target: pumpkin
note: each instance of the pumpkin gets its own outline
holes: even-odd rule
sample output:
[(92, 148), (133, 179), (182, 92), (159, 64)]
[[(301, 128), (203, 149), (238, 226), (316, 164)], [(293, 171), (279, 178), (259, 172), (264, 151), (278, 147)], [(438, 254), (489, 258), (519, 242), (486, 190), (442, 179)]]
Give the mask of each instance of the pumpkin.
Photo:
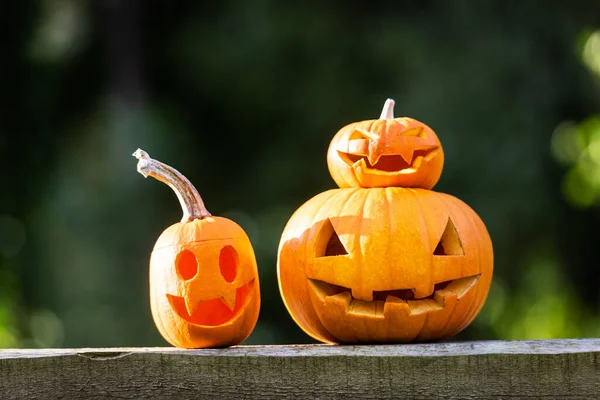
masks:
[(278, 278), (280, 293), (287, 309), (296, 323), (314, 339), (328, 343), (351, 343), (428, 341), (455, 335), (470, 323), (484, 304), (491, 282), (493, 267), (492, 243), (483, 222), (469, 206), (453, 196), (423, 189), (389, 187), (365, 189), (348, 188), (334, 189), (318, 194), (300, 207), (289, 220), (283, 232), (278, 251)]
[(438, 137), (430, 127), (421, 122), (411, 118), (394, 118), (393, 114), (394, 100), (388, 99), (384, 105), (380, 118), (376, 120), (368, 120), (349, 124), (338, 131), (331, 141), (327, 155), (328, 168), (332, 177), (340, 188), (356, 187), (416, 187), (431, 189), (440, 178), (444, 161), (444, 153)]
[(248, 237), (241, 227), (229, 219), (212, 215), (207, 211), (201, 198), (194, 186), (180, 173), (171, 167), (151, 158), (144, 150), (139, 149), (133, 154), (138, 160), (138, 171), (146, 177), (151, 176), (169, 185), (176, 193), (184, 212), (183, 220), (167, 228), (156, 241), (150, 259), (150, 300), (152, 316), (156, 326), (165, 340), (175, 346), (186, 348), (220, 347), (238, 344), (249, 336), (257, 322), (260, 305), (259, 279), (254, 252)]

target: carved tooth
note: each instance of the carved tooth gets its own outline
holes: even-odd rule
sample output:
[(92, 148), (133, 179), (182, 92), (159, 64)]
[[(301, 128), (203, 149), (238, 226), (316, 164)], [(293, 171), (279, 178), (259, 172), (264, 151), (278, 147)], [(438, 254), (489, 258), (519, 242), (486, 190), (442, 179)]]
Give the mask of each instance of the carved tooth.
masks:
[(353, 298), (370, 302), (373, 300), (373, 291), (371, 290), (366, 289), (352, 288), (352, 296)]
[(457, 297), (456, 293), (454, 293), (445, 289), (441, 289), (443, 290), (439, 290), (434, 293), (434, 300), (444, 308), (448, 305), (449, 305), (456, 302), (457, 301)]
[(417, 299), (423, 299), (428, 297), (432, 295), (434, 291), (434, 286), (435, 285), (431, 284), (430, 285), (425, 283), (413, 289), (412, 289), (414, 293), (414, 298)]
[(235, 307), (237, 293), (236, 289), (231, 288), (230, 290), (226, 290), (225, 294), (222, 296), (222, 300), (231, 311), (233, 311)]
[(437, 155), (438, 152), (439, 151), (434, 148), (429, 153), (424, 156), (425, 160), (429, 162), (430, 161)]
[(201, 301), (193, 299), (192, 299), (188, 296), (186, 296), (182, 299), (184, 299), (187, 312), (188, 312), (188, 316), (192, 316), (194, 311), (198, 305)]
[(421, 165), (423, 161), (423, 156), (419, 156), (418, 155), (412, 164), (412, 166), (414, 169), (418, 169)]
[(406, 147), (397, 153), (397, 155), (401, 156), (408, 165), (412, 163), (414, 156), (414, 149), (410, 147)]
[(406, 301), (394, 296), (387, 296), (386, 300), (384, 304), (384, 316), (386, 317), (393, 313), (397, 313), (410, 314), (410, 310)]
[(352, 165), (355, 168), (359, 168), (365, 170), (367, 169), (366, 161), (365, 158), (361, 158)]
[(379, 301), (365, 301), (361, 300), (353, 299), (350, 303), (347, 308), (347, 313), (355, 315), (364, 315), (373, 316), (377, 318), (383, 318), (384, 316), (383, 314), (379, 315), (377, 312), (378, 307), (378, 303), (382, 303)]
[(325, 298), (325, 305), (328, 306), (333, 306), (342, 307), (346, 310), (350, 304), (352, 300), (352, 295), (348, 292), (342, 292)]
[(346, 164), (351, 165), (351, 166), (356, 164), (356, 162), (353, 163), (348, 154), (344, 152), (338, 150), (338, 155)]
[(410, 313), (414, 315), (423, 313), (428, 312), (432, 310), (443, 309), (443, 306), (439, 304), (439, 303), (432, 299), (426, 299), (422, 300), (408, 300), (407, 303), (410, 309)]
[(312, 287), (314, 291), (317, 295), (321, 301), (324, 301), (327, 296), (331, 296), (334, 293), (332, 288), (331, 285), (321, 281), (317, 280), (309, 279), (309, 283)]
[(459, 299), (465, 295), (475, 284), (479, 278), (481, 274), (470, 276), (457, 279), (446, 286), (445, 290), (450, 291), (457, 294), (457, 298)]

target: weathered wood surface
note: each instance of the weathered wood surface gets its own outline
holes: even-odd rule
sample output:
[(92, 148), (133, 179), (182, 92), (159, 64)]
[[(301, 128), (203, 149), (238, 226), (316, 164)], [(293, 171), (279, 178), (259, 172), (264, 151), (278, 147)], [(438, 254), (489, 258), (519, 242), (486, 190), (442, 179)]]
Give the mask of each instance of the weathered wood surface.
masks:
[(600, 339), (545, 341), (494, 341), (375, 346), (242, 346), (225, 349), (199, 350), (184, 350), (172, 348), (53, 349), (31, 350), (0, 350), (0, 399), (89, 399), (112, 398), (128, 399), (245, 398), (272, 399), (286, 398), (305, 399), (363, 398), (367, 399), (476, 398), (534, 398), (589, 399), (600, 398)]

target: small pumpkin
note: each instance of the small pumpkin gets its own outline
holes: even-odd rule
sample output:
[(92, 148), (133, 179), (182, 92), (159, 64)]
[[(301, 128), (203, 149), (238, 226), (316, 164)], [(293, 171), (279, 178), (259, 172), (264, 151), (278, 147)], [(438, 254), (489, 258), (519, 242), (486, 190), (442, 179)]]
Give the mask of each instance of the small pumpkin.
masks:
[(490, 286), (493, 269), (493, 253), (491, 240), (483, 222), (469, 206), (453, 196), (429, 190), (391, 187), (364, 189), (348, 188), (328, 190), (310, 199), (295, 212), (284, 229), (278, 252), (278, 278), (280, 293), (287, 309), (297, 324), (314, 339), (328, 343), (406, 342), (439, 339), (457, 334), (471, 322), (483, 305)]
[(352, 123), (339, 130), (333, 138), (328, 149), (327, 160), (330, 173), (337, 185), (342, 188), (353, 187), (415, 187), (430, 189), (436, 184), (441, 175), (444, 162), (444, 153), (440, 142), (434, 131), (424, 123), (408, 117), (393, 118), (394, 101), (389, 98), (385, 103), (379, 119)]
[(260, 307), (260, 295), (258, 273), (254, 252), (248, 236), (238, 224), (226, 218), (211, 215), (206, 209), (198, 191), (183, 175), (173, 168), (151, 158), (145, 151), (139, 149), (133, 154), (138, 160), (137, 170), (145, 177), (151, 176), (169, 185), (176, 193), (184, 212), (182, 221), (167, 228), (156, 241), (150, 259), (150, 302), (152, 315), (157, 328), (165, 340), (175, 346), (186, 348), (222, 347), (240, 343), (248, 337), (256, 325)]

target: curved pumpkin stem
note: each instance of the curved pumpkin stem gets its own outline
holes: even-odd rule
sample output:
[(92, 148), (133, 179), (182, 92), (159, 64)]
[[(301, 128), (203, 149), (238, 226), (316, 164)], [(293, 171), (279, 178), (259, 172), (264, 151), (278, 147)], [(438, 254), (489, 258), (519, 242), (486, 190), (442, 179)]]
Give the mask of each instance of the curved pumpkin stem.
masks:
[(388, 98), (385, 103), (384, 105), (380, 116), (379, 119), (384, 119), (389, 120), (394, 119), (394, 111), (395, 101), (392, 99)]
[(150, 176), (168, 185), (176, 194), (183, 210), (183, 217), (181, 222), (187, 222), (196, 219), (202, 219), (211, 216), (205, 206), (201, 197), (196, 189), (188, 179), (177, 170), (161, 162), (151, 158), (146, 151), (139, 149), (132, 154), (138, 159), (137, 171), (145, 177)]

